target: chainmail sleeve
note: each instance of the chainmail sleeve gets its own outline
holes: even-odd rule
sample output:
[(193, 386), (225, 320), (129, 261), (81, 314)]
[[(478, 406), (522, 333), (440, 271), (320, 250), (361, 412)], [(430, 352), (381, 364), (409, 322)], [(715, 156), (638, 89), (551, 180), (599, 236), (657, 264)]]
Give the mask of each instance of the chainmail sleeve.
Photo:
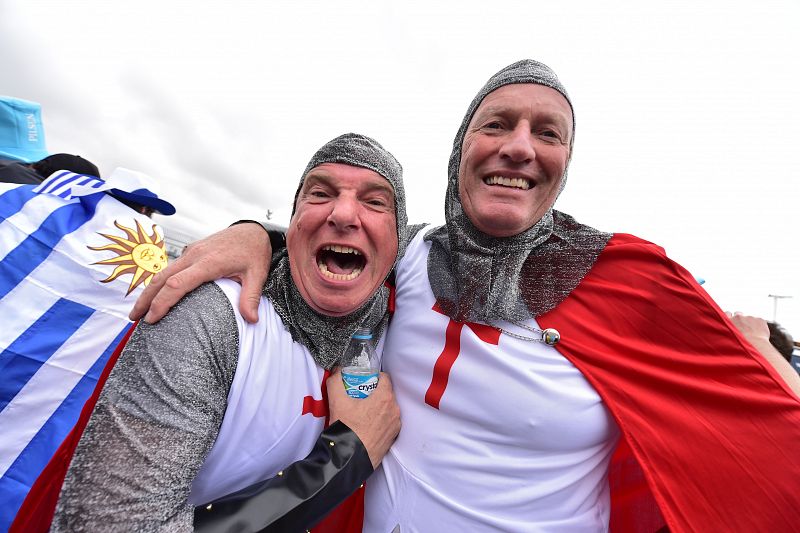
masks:
[(216, 439), (226, 409), (227, 397), (235, 372), (238, 355), (238, 331), (233, 308), (216, 284), (206, 284), (189, 294), (161, 321), (153, 325), (141, 323), (132, 336), (109, 378), (77, 449), (62, 489), (51, 531), (60, 532), (97, 531), (192, 531), (193, 508), (187, 501), (192, 482)]

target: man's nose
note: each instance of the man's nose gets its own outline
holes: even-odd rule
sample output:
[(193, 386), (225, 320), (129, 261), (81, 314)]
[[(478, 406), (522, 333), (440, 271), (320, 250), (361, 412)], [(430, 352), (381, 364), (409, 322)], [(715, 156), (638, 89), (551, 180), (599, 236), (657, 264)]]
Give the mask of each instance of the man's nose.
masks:
[(344, 196), (339, 196), (333, 203), (332, 209), (327, 219), (327, 223), (341, 230), (348, 229), (354, 229), (360, 227), (359, 206), (357, 199)]
[(506, 135), (500, 148), (500, 156), (507, 158), (516, 163), (520, 163), (532, 161), (536, 158), (536, 154), (534, 146), (534, 139), (529, 127), (525, 124), (520, 124)]

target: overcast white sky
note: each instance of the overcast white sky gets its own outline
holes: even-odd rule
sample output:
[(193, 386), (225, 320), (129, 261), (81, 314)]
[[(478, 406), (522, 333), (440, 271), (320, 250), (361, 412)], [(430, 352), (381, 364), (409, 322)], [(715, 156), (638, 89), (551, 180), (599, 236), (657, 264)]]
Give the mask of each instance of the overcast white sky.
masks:
[(308, 159), (321, 144), (342, 132), (357, 131), (377, 138), (403, 162), (411, 222), (442, 222), (446, 167), (453, 138), (468, 103), (489, 76), (512, 61), (528, 57), (545, 62), (557, 72), (570, 93), (576, 112), (576, 142), (569, 182), (556, 206), (581, 221), (607, 231), (630, 232), (664, 246), (670, 256), (707, 281), (705, 287), (723, 308), (772, 318), (771, 294), (794, 295), (778, 305), (778, 320), (800, 337), (800, 246), (798, 210), (800, 203), (800, 103), (797, 73), (800, 53), (800, 4), (797, 0), (644, 2), (548, 1), (256, 1), (229, 0), (224, 2), (141, 0), (136, 2), (0, 0), (0, 93), (41, 102), (49, 151), (78, 153), (97, 163), (105, 176), (117, 165), (143, 171), (160, 180), (163, 195), (178, 207), (178, 215), (157, 218), (169, 230), (204, 236), (240, 218), (262, 219), (269, 208), (276, 223), (287, 224), (294, 190)]

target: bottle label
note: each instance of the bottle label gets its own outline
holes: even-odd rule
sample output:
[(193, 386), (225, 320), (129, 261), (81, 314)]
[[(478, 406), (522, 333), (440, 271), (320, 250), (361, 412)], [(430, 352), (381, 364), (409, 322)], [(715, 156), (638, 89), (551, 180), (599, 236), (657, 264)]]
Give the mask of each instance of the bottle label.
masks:
[(342, 377), (345, 389), (348, 395), (353, 398), (360, 399), (368, 397), (378, 384), (379, 373), (369, 370), (346, 368), (342, 370)]

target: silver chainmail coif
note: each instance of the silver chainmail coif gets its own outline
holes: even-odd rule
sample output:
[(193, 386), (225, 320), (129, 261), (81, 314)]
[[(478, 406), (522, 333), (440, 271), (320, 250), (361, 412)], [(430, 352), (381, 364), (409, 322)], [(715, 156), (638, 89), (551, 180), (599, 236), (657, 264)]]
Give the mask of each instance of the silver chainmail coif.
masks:
[[(308, 348), (318, 365), (327, 369), (338, 365), (352, 334), (360, 327), (370, 327), (374, 333), (374, 338), (379, 338), (388, 320), (387, 312), (389, 289), (382, 284), (375, 294), (359, 308), (349, 315), (338, 317), (325, 316), (312, 309), (301, 296), (291, 277), (289, 257), (285, 249), (273, 257), (272, 269), (264, 293), (271, 301), (293, 339)], [(396, 220), (398, 240), (398, 251), (395, 264), (403, 254), (407, 243), (407, 223), (406, 204), (400, 163), (376, 141), (363, 135), (348, 133), (331, 140), (316, 152), (305, 169), (295, 196), (295, 204), (307, 174), (314, 168), (324, 163), (340, 163), (369, 169), (384, 177), (391, 185), (394, 191)]]
[[(568, 215), (549, 209), (536, 224), (522, 233), (506, 238), (491, 237), (478, 230), (464, 212), (459, 195), (459, 170), (465, 133), (474, 114), (485, 97), (496, 89), (509, 84), (529, 83), (547, 86), (561, 93), (572, 108), (572, 104), (564, 88), (553, 71), (544, 64), (531, 60), (521, 60), (510, 65), (492, 76), (472, 101), (455, 138), (448, 168), (448, 183), (445, 201), (446, 225), (430, 231), (424, 238), (432, 243), (428, 263), (428, 271), (431, 287), (443, 311), (454, 320), (492, 323), (501, 320), (519, 322), (542, 314), (556, 307), (580, 282), (589, 271), (611, 235), (578, 223)], [(574, 114), (573, 110), (573, 130), (570, 143), (570, 158), (574, 141)], [(559, 189), (564, 187), (567, 174), (566, 168)]]

